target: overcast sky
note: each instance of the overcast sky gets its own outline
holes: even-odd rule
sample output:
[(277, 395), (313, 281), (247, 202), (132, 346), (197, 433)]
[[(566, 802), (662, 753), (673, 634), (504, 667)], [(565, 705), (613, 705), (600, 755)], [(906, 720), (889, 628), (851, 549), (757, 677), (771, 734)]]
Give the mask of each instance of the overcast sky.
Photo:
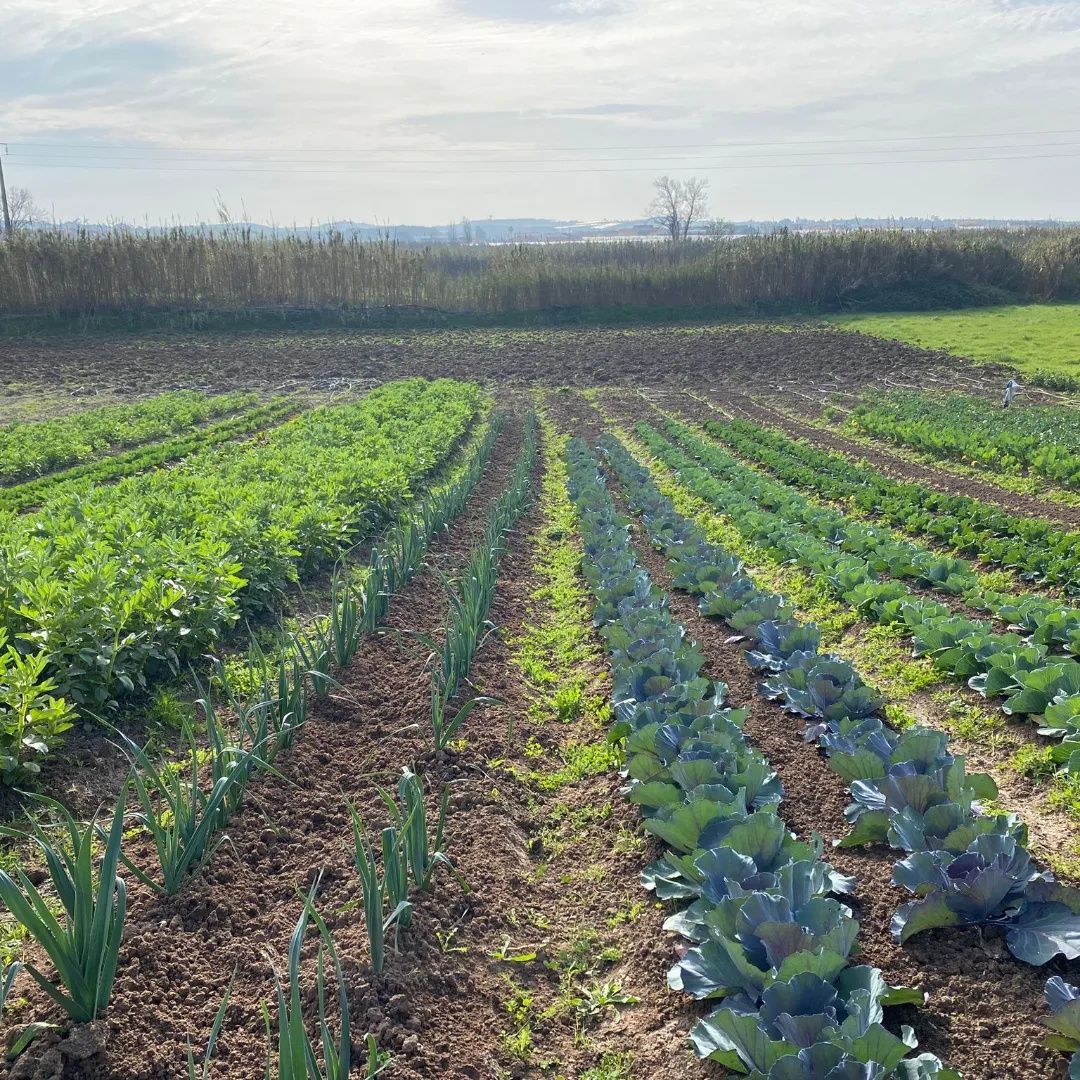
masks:
[(5, 0), (0, 7), (0, 132), (8, 185), (26, 186), (56, 218), (211, 221), (217, 191), (234, 216), (283, 223), (340, 219), (431, 224), (467, 216), (534, 216), (593, 220), (641, 215), (654, 175), (708, 176), (713, 214), (733, 219), (793, 216), (917, 215), (1080, 218), (1080, 0), (728, 0), (311, 0)]

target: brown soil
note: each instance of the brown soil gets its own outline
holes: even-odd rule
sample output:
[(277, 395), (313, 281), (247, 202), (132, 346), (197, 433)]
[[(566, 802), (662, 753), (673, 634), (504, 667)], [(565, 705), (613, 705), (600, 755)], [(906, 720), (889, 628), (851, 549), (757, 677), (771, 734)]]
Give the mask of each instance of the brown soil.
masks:
[[(504, 703), (474, 710), (464, 730), (465, 745), (437, 756), (430, 751), (427, 655), (410, 631), (438, 632), (447, 606), (435, 570), (450, 574), (464, 563), (520, 447), (519, 422), (509, 424), (466, 513), (432, 545), (426, 568), (394, 601), (386, 632), (367, 641), (331, 699), (317, 704), (295, 747), (277, 762), (283, 777), (257, 779), (215, 859), (173, 899), (131, 886), (128, 926), (113, 1000), (102, 1021), (44, 1041), (5, 1075), (73, 1080), (172, 1080), (183, 1075), (186, 1041), (202, 1046), (233, 970), (237, 978), (213, 1075), (262, 1080), (266, 1041), (260, 1003), (269, 1000), (301, 907), (298, 895), (322, 871), (319, 901), (344, 959), (357, 1051), (368, 1030), (395, 1056), (387, 1080), (578, 1076), (610, 1051), (633, 1055), (633, 1077), (695, 1080), (725, 1075), (687, 1052), (684, 1035), (702, 1009), (664, 986), (676, 943), (660, 929), (666, 912), (639, 889), (638, 871), (657, 851), (642, 842), (636, 813), (617, 796), (618, 779), (608, 771), (550, 789), (536, 775), (556, 770), (569, 747), (602, 739), (589, 720), (540, 723), (529, 707), (536, 697), (512, 662), (512, 640), (533, 619), (532, 541), (543, 524), (534, 513), (521, 520), (503, 561), (492, 618), (500, 628), (479, 653), (470, 681)], [(344, 390), (410, 374), (459, 376), (507, 384), (648, 386), (662, 393), (684, 388), (759, 409), (745, 394), (783, 382), (787, 394), (841, 385), (854, 389), (934, 376), (962, 381), (976, 369), (897, 343), (826, 330), (670, 329), (533, 331), (81, 339), (63, 342), (0, 342), (0, 386), (17, 397), (64, 393), (118, 395), (175, 387)], [(932, 994), (925, 1008), (892, 1010), (889, 1023), (913, 1023), (921, 1045), (974, 1079), (1063, 1076), (1064, 1057), (1042, 1049), (1042, 983), (1055, 972), (1079, 982), (1080, 964), (1055, 963), (1037, 970), (1013, 961), (996, 935), (954, 930), (932, 932), (899, 949), (888, 934), (889, 918), (907, 895), (889, 883), (896, 852), (833, 852), (833, 865), (860, 878), (855, 903), (865, 961), (881, 967), (890, 982), (919, 984)], [(374, 829), (386, 822), (374, 785), (392, 785), (406, 763), (427, 778), (434, 808), (441, 783), (451, 783), (450, 852), (472, 889), (467, 893), (444, 874), (432, 895), (419, 897), (414, 919), (380, 977), (371, 973), (345, 798), (352, 800)], [(709, 657), (708, 674), (729, 684), (732, 704), (750, 708), (747, 731), (785, 782), (784, 818), (800, 833), (842, 837), (847, 791), (816, 750), (802, 742), (799, 723), (756, 695), (753, 677), (724, 627), (701, 618), (692, 599), (675, 592), (672, 606)], [(85, 808), (95, 792), (120, 782), (121, 762), (100, 763), (92, 735), (71, 742), (86, 771), (58, 794)], [(4, 1040), (30, 1020), (63, 1018), (23, 976), (0, 1031)], [(570, 1000), (589, 987), (609, 980), (640, 1001), (580, 1023)], [(552, 410), (565, 429), (594, 438), (598, 416), (576, 393), (551, 394)], [(636, 533), (640, 556), (661, 587), (670, 584), (664, 560)], [(532, 999), (517, 1019), (507, 1007), (524, 993)], [(315, 942), (303, 952), (311, 985)], [(149, 850), (135, 842), (133, 855), (149, 866)], [(570, 955), (584, 957), (584, 972), (570, 967)], [(866, 449), (838, 447), (856, 458)]]
[[(677, 419), (701, 425), (707, 420), (742, 418), (766, 427), (780, 428), (779, 419), (795, 425), (781, 430), (791, 438), (807, 438), (795, 426), (817, 432), (821, 430), (808, 425), (800, 425), (789, 415), (770, 410), (767, 417), (761, 408), (755, 415), (743, 407), (750, 399), (739, 396), (729, 396), (722, 399), (682, 396), (675, 400), (662, 393), (641, 394), (639, 399), (644, 406), (661, 414), (673, 414)], [(1060, 585), (1048, 583), (1033, 583), (1021, 580), (1017, 571), (1006, 570), (1014, 580), (1003, 591), (1021, 594), (1034, 594), (1061, 598), (1063, 591)], [(953, 479), (963, 488), (969, 479), (957, 473), (942, 473), (899, 459), (896, 464), (925, 471), (940, 480), (936, 488), (950, 494), (963, 494), (991, 503), (978, 492), (951, 489), (948, 482)], [(844, 511), (857, 520), (876, 522), (887, 528), (896, 528), (878, 515), (850, 507), (840, 500), (822, 499), (815, 490), (807, 490), (805, 494), (811, 499)], [(883, 467), (864, 453), (860, 462), (893, 479), (932, 486), (920, 476)], [(908, 534), (928, 549), (944, 555), (958, 554), (946, 541), (913, 531)], [(769, 467), (725, 445), (724, 449), (749, 467), (780, 480)], [(974, 570), (986, 573), (1002, 571), (1001, 565), (963, 554)], [(964, 611), (964, 605), (955, 598), (937, 596), (938, 601), (948, 604), (959, 612), (983, 619), (991, 618), (987, 613)], [(836, 452), (858, 460), (855, 454), (846, 454), (843, 448), (822, 442), (819, 448)], [(993, 491), (1006, 498), (1022, 500), (1026, 498), (993, 486)], [(998, 501), (1001, 510), (1024, 516), (1024, 511)], [(624, 399), (618, 403), (620, 408), (629, 409), (634, 419), (641, 419), (636, 410)], [(1069, 522), (1063, 520), (1050, 523), (1069, 529)], [(1079, 507), (1063, 507), (1067, 514), (1080, 511)], [(819, 432), (827, 438), (831, 433)], [(853, 444), (865, 452), (861, 444)]]
[[(684, 422), (701, 421), (715, 416), (708, 406), (683, 408), (678, 405), (668, 408), (649, 398), (630, 398), (613, 391), (603, 395), (603, 406), (631, 429), (641, 420), (656, 422), (670, 415)], [(1005, 625), (990, 613), (968, 606), (961, 597), (937, 591), (908, 579), (899, 579), (901, 583), (914, 594), (924, 599), (945, 605), (955, 613), (971, 619), (991, 623), (1003, 630)], [(768, 468), (725, 446), (725, 450), (748, 467), (781, 483)], [(848, 513), (848, 508), (838, 502), (821, 498), (815, 491), (802, 492), (811, 503)], [(1015, 591), (1028, 593), (1032, 591), (1029, 585), (1017, 583)], [(638, 405), (639, 401), (656, 414), (655, 418), (648, 415)], [(924, 540), (924, 546), (934, 549), (941, 545)], [(881, 573), (880, 580), (891, 580), (890, 575)]]
[[(1049, 974), (1062, 973), (1075, 983), (1080, 964), (1057, 961), (1039, 970), (1014, 960), (998, 936), (975, 929), (930, 931), (901, 948), (894, 943), (888, 928), (892, 915), (909, 894), (890, 883), (897, 853), (877, 846), (869, 849), (831, 852), (828, 860), (839, 870), (858, 878), (853, 907), (860, 924), (861, 961), (880, 967), (889, 983), (919, 986), (930, 994), (927, 1004), (919, 1009), (894, 1010), (888, 1021), (913, 1025), (922, 1050), (936, 1054), (971, 1080), (1023, 1080), (1064, 1075), (1063, 1057), (1042, 1047), (1045, 1031), (1037, 1020), (1046, 1012), (1041, 990)], [(851, 800), (845, 785), (828, 767), (823, 754), (803, 741), (800, 722), (758, 695), (753, 675), (725, 626), (701, 616), (692, 597), (670, 590), (673, 611), (708, 658), (704, 674), (728, 684), (731, 704), (751, 710), (745, 732), (778, 773), (786, 791), (780, 814), (798, 835), (820, 834), (828, 844), (848, 833), (842, 810)], [(579, 399), (562, 404), (563, 424), (593, 441), (602, 429), (602, 419)], [(660, 588), (671, 590), (666, 559), (652, 548), (635, 522), (634, 531), (638, 556)]]
[[(784, 330), (675, 327), (670, 328), (467, 331), (392, 333), (339, 332), (236, 336), (222, 335), (109, 336), (33, 341), (0, 341), (0, 387), (11, 382), (27, 395), (64, 387), (77, 392), (125, 393), (177, 387), (286, 389), (300, 386), (329, 389), (417, 374), (558, 385), (635, 384), (730, 388), (769, 387), (781, 377), (791, 386), (816, 387), (837, 378), (853, 389), (888, 378), (918, 380), (941, 363), (935, 354), (893, 342), (826, 329)], [(969, 367), (950, 357), (952, 371)]]

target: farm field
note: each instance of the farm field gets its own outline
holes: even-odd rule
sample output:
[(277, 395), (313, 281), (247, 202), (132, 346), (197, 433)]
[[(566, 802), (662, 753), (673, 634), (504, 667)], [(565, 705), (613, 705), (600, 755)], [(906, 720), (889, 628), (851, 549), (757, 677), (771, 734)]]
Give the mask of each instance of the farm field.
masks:
[(1003, 413), (997, 372), (892, 340), (826, 328), (752, 326), (89, 338), (0, 342), (0, 382), (13, 419), (0, 433), (0, 703), (3, 1075), (18, 1078), (497, 1078), (1000, 1078), (1066, 1077), (1080, 1037), (1080, 787), (1080, 416), (1068, 394), (1027, 390)]
[(1071, 303), (1007, 306), (955, 311), (831, 316), (827, 321), (834, 326), (1002, 366), (1015, 373), (1069, 380), (1080, 379), (1080, 305)]

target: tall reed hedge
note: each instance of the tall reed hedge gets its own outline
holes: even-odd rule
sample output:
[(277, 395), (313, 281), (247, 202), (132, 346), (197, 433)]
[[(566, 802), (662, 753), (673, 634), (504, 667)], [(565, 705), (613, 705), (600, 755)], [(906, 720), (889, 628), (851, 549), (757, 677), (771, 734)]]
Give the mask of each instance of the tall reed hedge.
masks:
[(0, 243), (0, 313), (95, 314), (147, 310), (248, 310), (283, 306), (308, 309), (421, 307), (463, 312), (495, 313), (567, 308), (707, 306), (741, 308), (757, 305), (833, 308), (878, 289), (946, 281), (1005, 290), (1019, 298), (1042, 301), (1080, 298), (1080, 230), (1062, 228), (1013, 231), (861, 231), (838, 234), (779, 234), (677, 245), (623, 241), (577, 244), (415, 247), (389, 240), (359, 241), (337, 235), (264, 237), (236, 227), (223, 235), (194, 230), (85, 232), (29, 231)]

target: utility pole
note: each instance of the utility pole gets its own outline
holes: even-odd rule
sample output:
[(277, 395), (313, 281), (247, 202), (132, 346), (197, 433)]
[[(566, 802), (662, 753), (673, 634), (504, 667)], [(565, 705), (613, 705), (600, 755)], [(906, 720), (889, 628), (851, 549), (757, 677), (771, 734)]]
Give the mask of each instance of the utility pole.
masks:
[(0, 154), (0, 200), (2, 206), (5, 232), (9, 239), (12, 237), (13, 231), (4, 179), (3, 168), (3, 156), (7, 149), (7, 145), (3, 144)]

